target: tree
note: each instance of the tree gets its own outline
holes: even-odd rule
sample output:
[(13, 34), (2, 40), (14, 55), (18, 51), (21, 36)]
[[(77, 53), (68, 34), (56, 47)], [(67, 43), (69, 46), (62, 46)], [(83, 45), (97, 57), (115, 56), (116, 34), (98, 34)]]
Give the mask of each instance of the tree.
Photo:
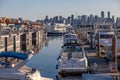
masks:
[(10, 18), (5, 18), (5, 22), (7, 25), (11, 23), (11, 22)]

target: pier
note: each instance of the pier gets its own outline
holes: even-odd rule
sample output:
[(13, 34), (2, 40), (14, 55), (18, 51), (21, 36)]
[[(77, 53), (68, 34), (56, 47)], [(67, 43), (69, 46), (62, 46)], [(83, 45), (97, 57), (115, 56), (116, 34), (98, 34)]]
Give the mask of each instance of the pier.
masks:
[[(117, 40), (116, 36), (112, 38), (112, 51), (113, 55), (111, 56), (113, 56), (113, 60), (111, 61), (105, 57), (103, 57), (103, 56), (100, 52), (100, 48), (99, 33), (98, 35), (98, 39), (97, 37), (98, 41), (97, 44), (99, 44), (95, 47), (98, 47), (97, 50), (95, 48), (93, 44), (94, 44), (92, 40), (93, 40), (92, 29), (90, 32), (92, 33), (88, 34), (88, 30), (82, 29), (76, 29), (76, 33), (79, 39), (80, 39), (80, 43), (83, 44), (84, 49), (85, 47), (87, 57), (88, 59), (89, 71), (88, 71), (89, 73), (87, 74), (93, 74), (102, 75), (111, 76), (115, 79), (113, 80), (120, 80), (120, 71), (118, 67), (119, 67), (118, 63), (119, 64), (118, 60), (119, 60), (117, 57), (117, 44), (116, 40)], [(88, 43), (88, 39), (91, 40), (89, 44)], [(88, 35), (91, 37), (86, 36)]]

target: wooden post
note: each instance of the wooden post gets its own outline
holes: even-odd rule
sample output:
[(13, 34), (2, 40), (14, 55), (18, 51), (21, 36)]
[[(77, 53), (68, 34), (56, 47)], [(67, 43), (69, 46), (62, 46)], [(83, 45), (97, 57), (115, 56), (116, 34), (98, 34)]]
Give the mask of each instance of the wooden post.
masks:
[(112, 61), (108, 64), (110, 64), (110, 71), (113, 72), (117, 72), (118, 70), (117, 55), (117, 39), (115, 35), (112, 40), (112, 52), (113, 56)]
[(90, 36), (90, 48), (93, 49), (93, 35), (91, 31)]
[(113, 62), (117, 63), (117, 39), (115, 35), (114, 38), (112, 40), (112, 48), (113, 58)]
[[(5, 52), (9, 51), (7, 49), (8, 46), (7, 45), (8, 41), (7, 43), (7, 37), (5, 37)], [(7, 56), (6, 58), (5, 56), (5, 62), (9, 61), (8, 60)]]
[(86, 29), (86, 44), (88, 44), (88, 34)]
[[(13, 51), (16, 52), (16, 36), (13, 36)], [(17, 36), (18, 36), (18, 35), (17, 34)]]
[(81, 40), (82, 40), (81, 31), (82, 30), (79, 30), (78, 35), (80, 39)]
[(7, 49), (8, 45), (7, 47), (8, 42), (7, 41), (7, 37), (5, 37), (5, 52), (9, 51)]
[(83, 28), (82, 35), (82, 41), (84, 41), (84, 30)]
[(98, 32), (97, 37), (97, 56), (100, 57), (100, 34)]

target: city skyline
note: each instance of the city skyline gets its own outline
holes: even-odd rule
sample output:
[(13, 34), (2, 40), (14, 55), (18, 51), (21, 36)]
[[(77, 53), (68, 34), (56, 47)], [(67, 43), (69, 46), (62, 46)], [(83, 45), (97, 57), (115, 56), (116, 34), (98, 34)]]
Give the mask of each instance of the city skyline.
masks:
[(55, 0), (33, 0), (35, 1), (31, 0), (1, 0), (0, 3), (0, 8), (1, 14), (0, 12), (0, 17), (5, 17), (3, 16), (10, 17), (14, 17), (12, 18), (17, 17), (15, 18), (21, 17), (25, 19), (35, 20), (40, 19), (44, 19), (47, 14), (49, 17), (60, 16), (67, 17), (71, 15), (72, 14), (76, 15), (74, 16), (81, 15), (89, 15), (91, 14), (101, 16), (101, 11), (104, 11), (105, 13), (105, 17), (107, 17), (107, 12), (110, 11), (112, 15), (116, 17), (120, 17), (120, 9), (119, 2), (120, 4), (119, 0), (100, 0), (102, 1), (96, 0), (75, 0), (77, 1), (71, 0), (59, 0), (61, 1)]

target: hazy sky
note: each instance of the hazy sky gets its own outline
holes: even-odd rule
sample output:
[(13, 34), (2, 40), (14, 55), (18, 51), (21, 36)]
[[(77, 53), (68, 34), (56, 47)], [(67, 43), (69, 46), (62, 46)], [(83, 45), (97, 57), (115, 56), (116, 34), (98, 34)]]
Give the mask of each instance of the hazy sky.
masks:
[(14, 17), (18, 18), (16, 17), (22, 17), (24, 19), (32, 19), (30, 20), (43, 19), (47, 14), (50, 18), (51, 17), (58, 15), (58, 16), (61, 15), (65, 17), (66, 17), (72, 14), (82, 15), (83, 14), (88, 15), (92, 14), (100, 16), (100, 12), (103, 11), (105, 11), (105, 16), (107, 16), (107, 11), (110, 11), (112, 16), (113, 14), (116, 17), (120, 17), (120, 0), (0, 0), (0, 16), (3, 17), (3, 16), (15, 18)]

